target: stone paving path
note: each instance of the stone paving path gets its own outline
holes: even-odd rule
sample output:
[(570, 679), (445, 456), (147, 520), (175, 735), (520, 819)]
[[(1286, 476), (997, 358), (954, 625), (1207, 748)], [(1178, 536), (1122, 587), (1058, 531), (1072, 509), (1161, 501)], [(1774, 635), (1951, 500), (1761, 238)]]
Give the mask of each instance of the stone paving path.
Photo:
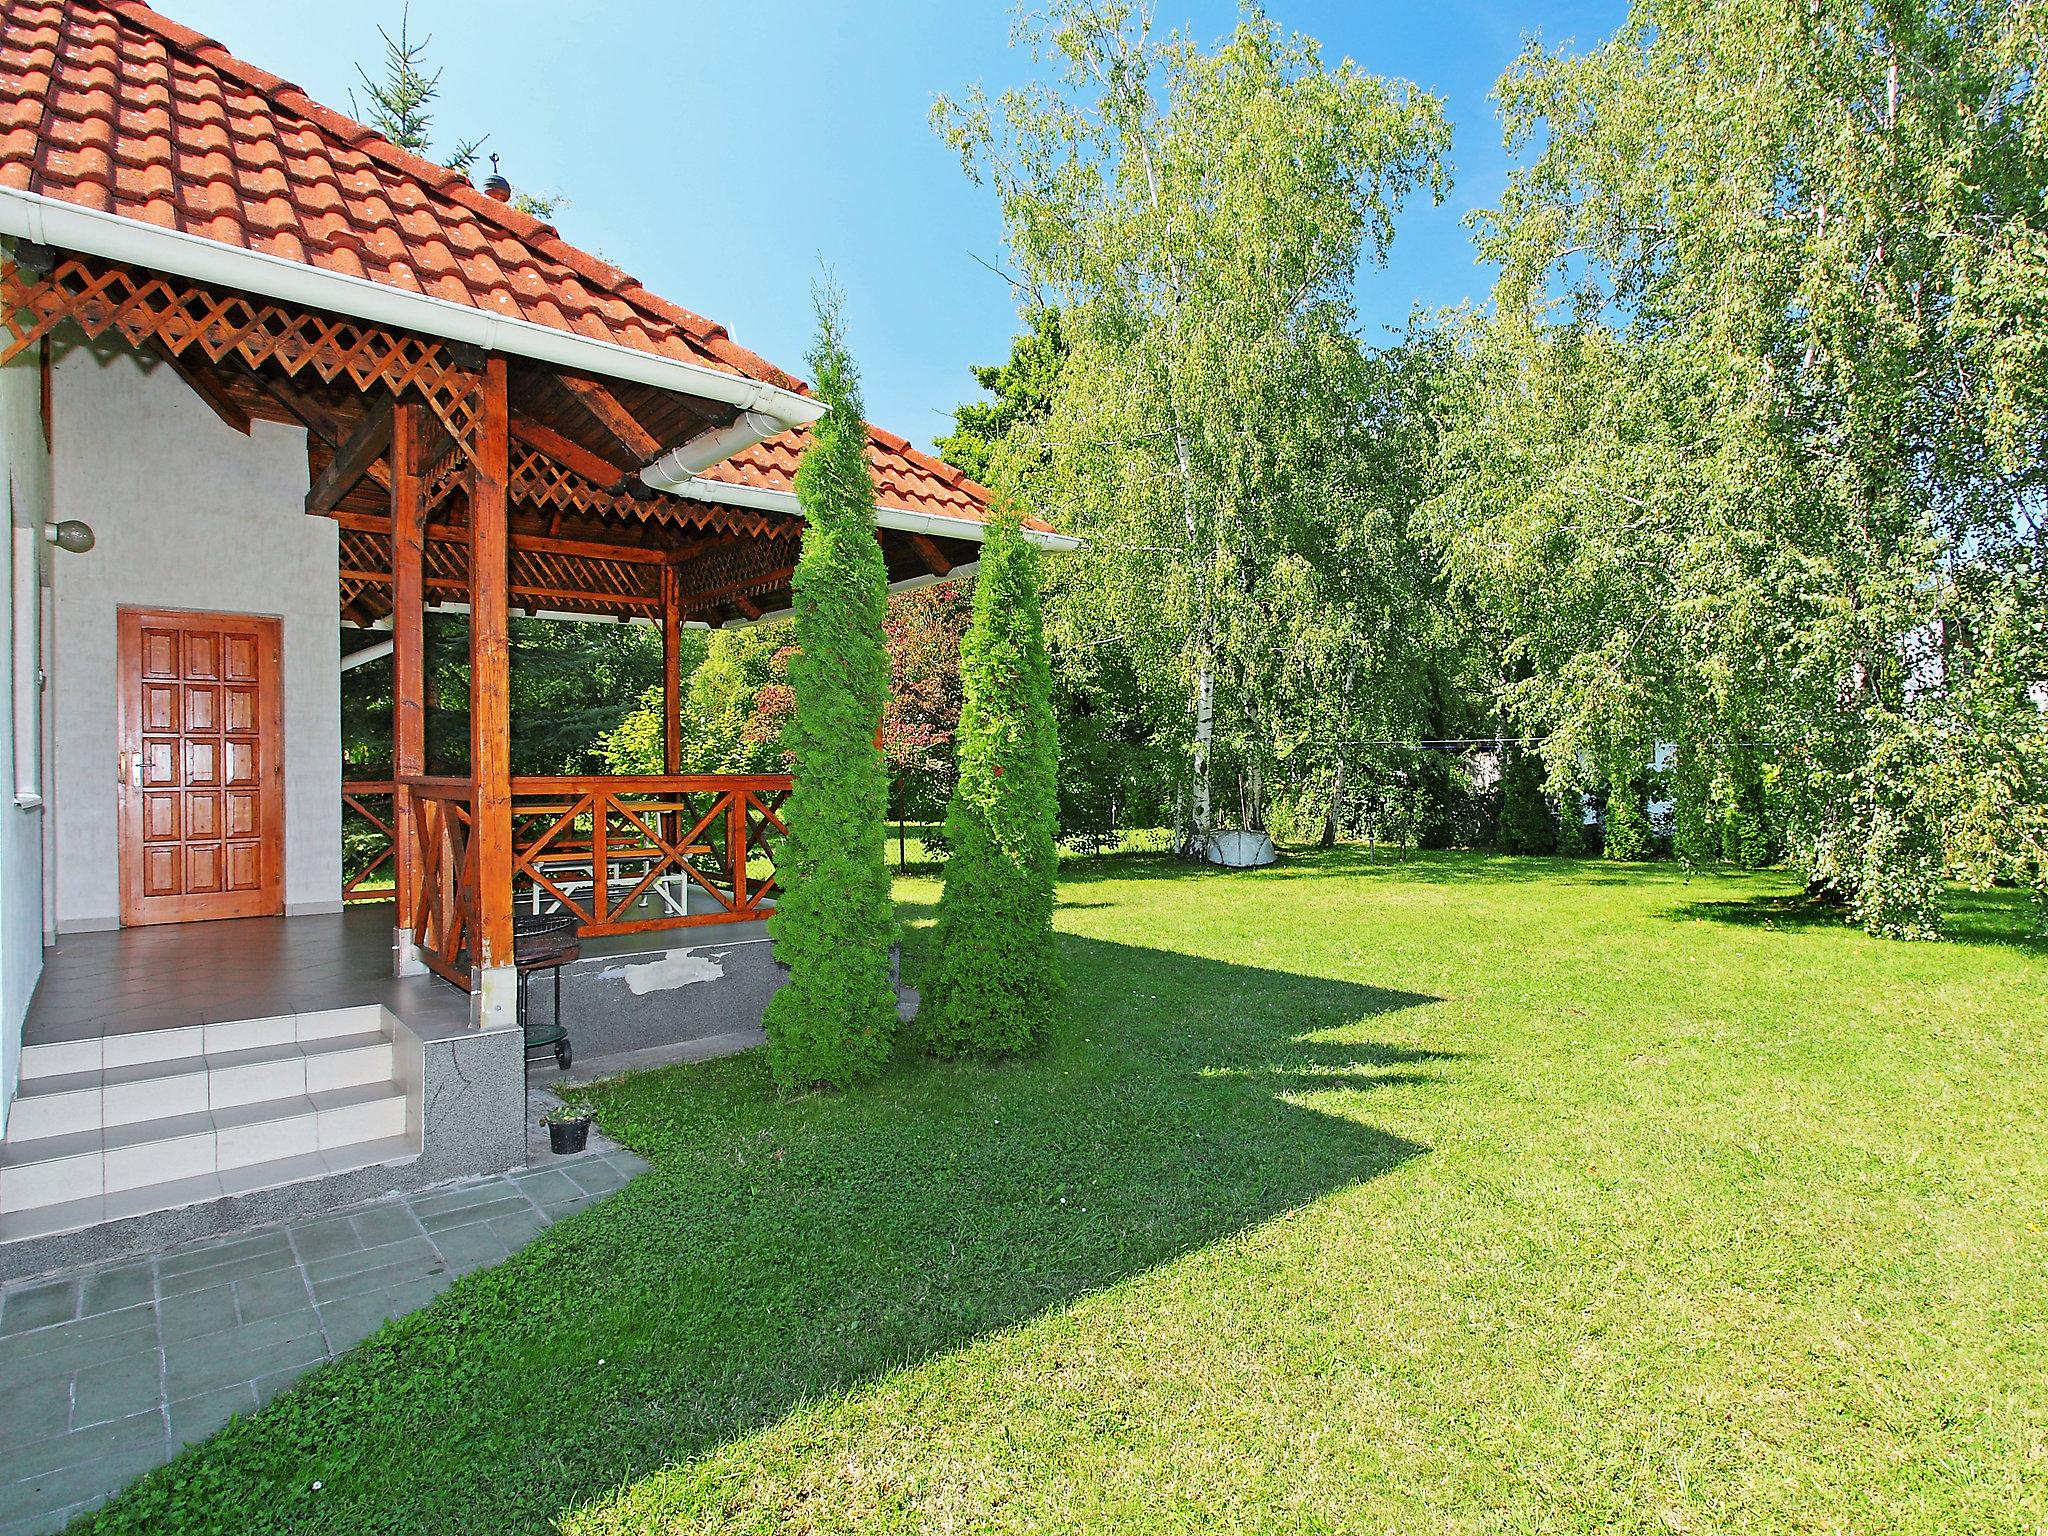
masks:
[(0, 1536), (47, 1532), (221, 1426), (232, 1415), (250, 1413), (316, 1365), (338, 1356), (392, 1318), (420, 1308), (462, 1275), (503, 1260), (551, 1223), (619, 1187), (649, 1165), (626, 1150), (608, 1147), (503, 1175), (391, 1198), (364, 1207), (238, 1237), (211, 1240), (65, 1277), (18, 1283), (0, 1292)]

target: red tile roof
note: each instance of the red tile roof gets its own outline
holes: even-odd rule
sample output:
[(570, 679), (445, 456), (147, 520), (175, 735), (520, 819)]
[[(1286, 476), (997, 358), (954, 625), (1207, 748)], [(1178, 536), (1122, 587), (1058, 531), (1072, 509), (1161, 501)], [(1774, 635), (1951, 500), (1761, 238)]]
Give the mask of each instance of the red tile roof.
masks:
[[(870, 424), (867, 459), (875, 480), (877, 506), (982, 522), (987, 515), (992, 493), (952, 466), (913, 447), (907, 440)], [(797, 428), (745, 450), (701, 473), (701, 479), (787, 491), (792, 485), (797, 464), (809, 442), (809, 428)], [(1035, 518), (1025, 518), (1026, 526), (1048, 533), (1053, 526)]]
[(511, 316), (629, 348), (780, 383), (786, 377), (710, 322), (651, 294), (632, 277), (564, 242), (552, 227), (475, 189), (467, 177), (412, 154), (199, 34), (129, 0), (8, 0), (0, 9), (0, 184), (326, 270)]
[[(481, 192), (466, 177), (396, 146), (369, 128), (312, 100), (299, 88), (133, 0), (5, 0), (0, 5), (0, 184), (118, 216), (639, 350), (801, 389), (801, 383), (731, 340), (724, 328), (652, 294), (632, 277), (564, 241), (552, 227)], [(965, 476), (892, 434), (870, 429), (879, 503), (975, 520), (985, 517), (989, 494)], [(716, 478), (788, 491), (806, 438), (801, 430), (769, 440), (717, 469)]]

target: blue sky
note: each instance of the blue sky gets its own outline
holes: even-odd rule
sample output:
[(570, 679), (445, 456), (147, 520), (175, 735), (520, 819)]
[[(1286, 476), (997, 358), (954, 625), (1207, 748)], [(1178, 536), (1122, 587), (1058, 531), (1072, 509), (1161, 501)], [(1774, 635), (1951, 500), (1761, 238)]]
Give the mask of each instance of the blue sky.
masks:
[[(811, 330), (810, 288), (825, 267), (844, 290), (870, 418), (923, 444), (949, 428), (948, 410), (974, 390), (967, 365), (1002, 358), (1016, 322), (1007, 285), (976, 260), (1001, 261), (1001, 223), (991, 195), (970, 183), (927, 125), (933, 95), (979, 81), (992, 92), (1026, 77), (1030, 57), (1009, 47), (1010, 8), (999, 0), (797, 0), (779, 8), (688, 0), (566, 5), (559, 0), (413, 0), (413, 34), (430, 33), (444, 82), (435, 131), (443, 144), (485, 133), (516, 185), (568, 198), (556, 220), (566, 236), (633, 273), (652, 289), (725, 325), (740, 342), (800, 373)], [(1443, 96), (1455, 125), (1455, 189), (1444, 207), (1414, 206), (1400, 224), (1387, 268), (1363, 275), (1358, 301), (1370, 335), (1401, 323), (1412, 307), (1485, 298), (1489, 277), (1475, 265), (1461, 215), (1496, 198), (1507, 170), (1489, 90), (1527, 35), (1590, 46), (1620, 25), (1621, 0), (1548, 0), (1522, 5), (1439, 0), (1423, 5), (1361, 0), (1272, 0), (1271, 15), (1378, 73), (1407, 78)], [(396, 32), (400, 0), (320, 6), (271, 0), (156, 0), (169, 14), (345, 111), (356, 63), (380, 60), (379, 22)], [(1204, 39), (1222, 35), (1237, 15), (1229, 3), (1159, 0), (1161, 22), (1186, 22)]]

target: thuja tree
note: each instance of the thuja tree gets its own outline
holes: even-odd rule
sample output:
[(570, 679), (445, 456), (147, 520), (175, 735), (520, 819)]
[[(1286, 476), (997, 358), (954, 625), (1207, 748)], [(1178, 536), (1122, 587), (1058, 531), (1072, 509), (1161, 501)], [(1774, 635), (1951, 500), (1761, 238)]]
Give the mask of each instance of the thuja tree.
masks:
[(1497, 841), (1499, 851), (1517, 854), (1549, 854), (1558, 847), (1557, 828), (1543, 794), (1541, 761), (1535, 754), (1518, 747), (1510, 747), (1502, 780), (1502, 795)]
[(1014, 513), (998, 513), (988, 528), (976, 581), (972, 622), (961, 648), (962, 705), (956, 742), (958, 778), (945, 823), (951, 850), (938, 912), (934, 954), (917, 1023), (920, 1040), (937, 1054), (990, 1056), (1023, 1052), (1041, 1043), (1062, 1001), (1063, 987), (1052, 930), (1058, 801), (1058, 754), (1039, 592), (1038, 553), (1025, 539)]
[(874, 530), (875, 491), (865, 456), (866, 437), (854, 371), (844, 346), (836, 303), (828, 298), (819, 304), (820, 336), (811, 361), (826, 414), (816, 425), (795, 479), (805, 523), (793, 586), (796, 653), (788, 671), (796, 707), (783, 735), (795, 783), (782, 817), (789, 829), (776, 858), (783, 893), (768, 926), (791, 977), (771, 1001), (765, 1019), (772, 1073), (784, 1087), (842, 1086), (878, 1071), (891, 1053), (897, 1020), (889, 957), (895, 930), (884, 844), (889, 779), (878, 741), (890, 671), (883, 635), (887, 578)]
[(1637, 861), (1649, 858), (1652, 852), (1651, 830), (1646, 806), (1647, 794), (1645, 779), (1633, 756), (1625, 753), (1617, 762), (1610, 776), (1602, 845), (1602, 855), (1609, 860)]

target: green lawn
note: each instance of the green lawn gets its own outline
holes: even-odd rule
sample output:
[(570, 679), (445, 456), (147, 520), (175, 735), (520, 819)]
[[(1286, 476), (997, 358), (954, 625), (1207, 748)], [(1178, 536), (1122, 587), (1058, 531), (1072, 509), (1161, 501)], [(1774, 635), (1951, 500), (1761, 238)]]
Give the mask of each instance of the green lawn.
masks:
[[(1066, 865), (1060, 916), (1074, 1015), (1043, 1059), (990, 1069), (906, 1061), (870, 1090), (779, 1104), (756, 1056), (638, 1076), (601, 1095), (603, 1125), (653, 1159), (656, 1170), (129, 1492), (94, 1529), (441, 1533), (721, 1531), (2042, 1531), (2048, 1500), (2048, 946), (2025, 940), (2017, 903), (1967, 897), (1958, 941), (1914, 947), (1869, 939), (1790, 901), (1788, 880), (1449, 854), (1375, 865), (1343, 849), (1233, 876), (1137, 858)], [(922, 877), (898, 886), (914, 969), (937, 889)]]

